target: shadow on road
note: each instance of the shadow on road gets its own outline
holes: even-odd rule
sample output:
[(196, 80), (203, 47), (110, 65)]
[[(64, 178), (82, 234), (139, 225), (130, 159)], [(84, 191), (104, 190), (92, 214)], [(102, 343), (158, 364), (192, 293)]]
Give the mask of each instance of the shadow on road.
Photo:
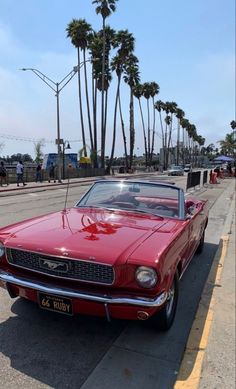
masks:
[[(180, 283), (179, 303), (175, 323), (168, 333), (160, 333), (149, 327), (147, 323), (113, 320), (110, 324), (104, 319), (83, 316), (67, 317), (47, 311), (40, 310), (36, 304), (19, 298), (13, 302), (11, 309), (14, 315), (0, 324), (0, 352), (9, 358), (12, 368), (32, 378), (57, 389), (68, 388), (80, 388), (85, 381), (112, 345), (116, 345), (119, 349), (132, 350), (156, 358), (157, 369), (154, 373), (154, 378), (158, 377), (157, 383), (158, 387), (173, 388), (176, 378), (176, 372), (179, 368), (189, 334), (203, 289), (210, 270), (218, 245), (206, 243), (204, 253), (195, 256), (183, 277)], [(167, 369), (171, 368), (171, 372), (168, 377), (160, 361), (164, 362)], [(198, 339), (200, 340), (205, 318), (203, 316)], [(1, 377), (2, 387), (7, 387), (7, 378)], [(215, 284), (209, 290), (209, 302)], [(216, 273), (218, 264), (214, 263)], [(191, 374), (191, 365), (189, 370), (187, 374)]]

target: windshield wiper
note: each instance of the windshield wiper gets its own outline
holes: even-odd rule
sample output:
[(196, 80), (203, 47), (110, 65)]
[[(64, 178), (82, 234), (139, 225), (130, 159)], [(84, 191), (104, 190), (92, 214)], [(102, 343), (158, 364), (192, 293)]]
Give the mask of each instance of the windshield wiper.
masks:
[(99, 209), (103, 209), (111, 211), (113, 208), (101, 205), (77, 205), (76, 208), (92, 208)]

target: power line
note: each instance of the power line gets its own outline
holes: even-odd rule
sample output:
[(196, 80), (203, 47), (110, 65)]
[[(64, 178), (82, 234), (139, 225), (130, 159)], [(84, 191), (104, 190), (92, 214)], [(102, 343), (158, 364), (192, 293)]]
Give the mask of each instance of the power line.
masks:
[[(55, 143), (55, 140), (48, 140), (44, 138), (38, 139), (24, 137), (14, 136), (16, 135), (1, 134), (0, 132), (0, 137), (4, 139), (14, 140), (28, 142), (36, 143), (42, 141), (42, 140), (46, 143)], [(82, 142), (82, 139), (72, 140), (67, 139), (70, 143), (81, 142)]]

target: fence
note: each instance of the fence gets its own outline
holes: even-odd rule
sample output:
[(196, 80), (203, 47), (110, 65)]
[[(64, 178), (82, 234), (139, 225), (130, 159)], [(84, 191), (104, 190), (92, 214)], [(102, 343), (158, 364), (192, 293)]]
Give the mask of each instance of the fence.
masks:
[(201, 176), (201, 171), (196, 171), (198, 172), (192, 172), (188, 173), (187, 180), (186, 190), (193, 187), (200, 186)]
[(208, 180), (208, 172), (206, 169), (203, 173), (203, 185), (207, 184)]
[[(73, 178), (93, 177), (94, 176), (103, 176), (105, 173), (105, 169), (101, 168), (70, 168), (65, 170), (63, 179), (67, 179), (68, 177)], [(24, 178), (25, 182), (34, 182), (36, 179), (36, 166), (25, 166), (24, 173)], [(14, 166), (7, 166), (7, 182), (10, 183), (16, 183), (16, 167)], [(41, 170), (41, 177), (42, 181), (47, 181), (49, 177), (48, 174), (48, 170)], [(57, 178), (57, 171), (55, 171), (56, 180)]]

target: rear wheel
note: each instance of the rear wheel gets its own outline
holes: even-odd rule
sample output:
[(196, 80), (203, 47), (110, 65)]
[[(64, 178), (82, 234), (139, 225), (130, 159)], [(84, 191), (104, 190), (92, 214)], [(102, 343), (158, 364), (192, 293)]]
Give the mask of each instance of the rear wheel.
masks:
[(204, 246), (205, 230), (204, 230), (201, 237), (198, 247), (196, 251), (197, 254), (201, 254), (203, 252)]
[(168, 298), (163, 308), (156, 314), (152, 317), (151, 316), (150, 322), (161, 331), (167, 331), (172, 325), (175, 317), (178, 299), (178, 274), (176, 273), (173, 280), (172, 284), (169, 290), (168, 297)]

